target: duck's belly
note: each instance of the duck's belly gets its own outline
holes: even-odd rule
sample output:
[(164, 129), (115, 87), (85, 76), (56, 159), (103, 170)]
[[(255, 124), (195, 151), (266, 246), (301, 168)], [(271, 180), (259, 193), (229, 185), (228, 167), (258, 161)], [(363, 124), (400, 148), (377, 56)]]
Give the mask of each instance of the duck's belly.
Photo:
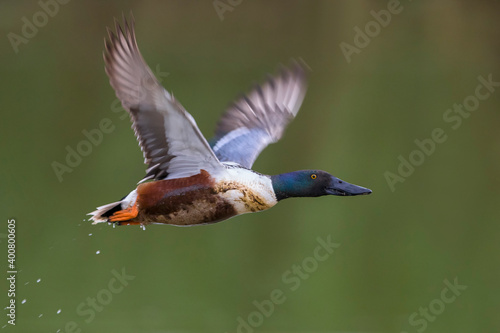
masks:
[(215, 189), (213, 179), (207, 174), (202, 174), (186, 178), (178, 179), (156, 181), (139, 185), (137, 189), (137, 203), (139, 214), (133, 221), (144, 223), (157, 223), (184, 226), (212, 223), (227, 219), (238, 214), (233, 206), (225, 199), (218, 194)]
[(205, 224), (218, 222), (237, 215), (236, 211), (231, 204), (216, 194), (205, 192), (203, 196), (199, 196), (200, 192), (193, 193), (191, 190), (178, 195), (167, 195), (153, 207), (142, 207), (139, 202), (139, 213), (138, 217), (139, 222), (167, 224), (182, 226)]

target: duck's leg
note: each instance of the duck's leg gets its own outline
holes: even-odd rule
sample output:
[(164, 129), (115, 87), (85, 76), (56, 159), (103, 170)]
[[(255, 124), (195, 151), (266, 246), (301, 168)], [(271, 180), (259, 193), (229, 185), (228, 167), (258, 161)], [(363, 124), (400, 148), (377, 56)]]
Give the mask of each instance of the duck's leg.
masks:
[(109, 222), (123, 222), (119, 224), (140, 224), (140, 222), (134, 222), (130, 221), (129, 223), (122, 223), (129, 220), (130, 220), (138, 216), (138, 211), (137, 202), (135, 202), (134, 205), (123, 210), (118, 211), (109, 217)]

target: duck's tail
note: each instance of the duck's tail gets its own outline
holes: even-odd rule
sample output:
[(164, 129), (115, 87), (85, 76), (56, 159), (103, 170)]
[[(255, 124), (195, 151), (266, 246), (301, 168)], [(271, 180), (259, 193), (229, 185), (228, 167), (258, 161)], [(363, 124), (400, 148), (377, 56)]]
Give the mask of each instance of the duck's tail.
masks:
[(108, 222), (110, 216), (114, 214), (117, 211), (121, 210), (123, 201), (124, 200), (104, 205), (99, 207), (94, 211), (86, 215), (91, 215), (90, 219), (94, 222), (91, 224), (95, 224), (104, 222)]
[(116, 213), (128, 208), (133, 207), (137, 198), (137, 192), (135, 189), (126, 196), (122, 200), (101, 206), (94, 211), (86, 215), (91, 215), (90, 220), (92, 220), (94, 224), (105, 222), (110, 222), (110, 217)]

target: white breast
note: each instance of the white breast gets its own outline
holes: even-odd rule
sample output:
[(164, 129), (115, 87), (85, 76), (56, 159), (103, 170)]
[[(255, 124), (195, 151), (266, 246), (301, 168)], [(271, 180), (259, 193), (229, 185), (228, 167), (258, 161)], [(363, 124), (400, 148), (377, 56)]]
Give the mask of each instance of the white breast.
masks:
[(238, 214), (261, 211), (269, 208), (275, 205), (277, 201), (273, 188), (271, 180), (268, 176), (261, 175), (245, 168), (235, 167), (228, 163), (229, 167), (226, 172), (215, 178), (216, 185), (218, 193), (222, 197), (232, 203), (235, 209)]

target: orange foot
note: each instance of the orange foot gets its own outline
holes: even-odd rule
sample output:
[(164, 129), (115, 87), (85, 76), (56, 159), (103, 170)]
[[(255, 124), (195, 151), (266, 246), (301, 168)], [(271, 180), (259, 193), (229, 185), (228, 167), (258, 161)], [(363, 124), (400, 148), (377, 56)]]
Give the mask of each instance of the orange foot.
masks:
[[(118, 222), (130, 220), (138, 216), (138, 210), (136, 202), (133, 206), (126, 209), (115, 212), (109, 219), (109, 222)], [(132, 222), (130, 223), (126, 223), (128, 224), (132, 224)]]

